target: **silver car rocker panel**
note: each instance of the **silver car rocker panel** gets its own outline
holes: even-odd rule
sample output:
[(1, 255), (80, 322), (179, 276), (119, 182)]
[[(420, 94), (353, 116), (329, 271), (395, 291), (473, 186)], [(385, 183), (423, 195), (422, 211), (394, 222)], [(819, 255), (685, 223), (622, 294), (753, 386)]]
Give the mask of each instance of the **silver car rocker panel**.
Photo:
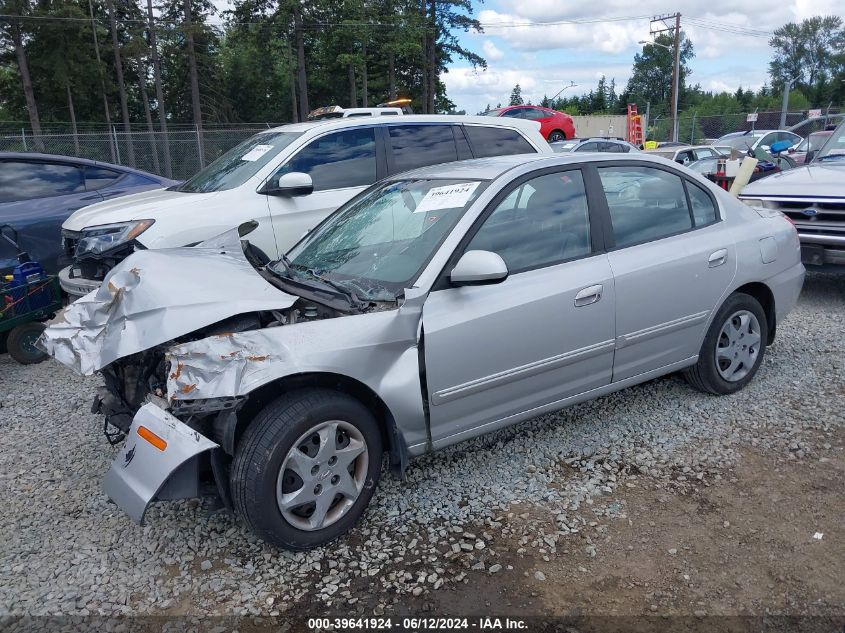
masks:
[[(434, 442), (428, 419), (428, 394), (420, 376), (424, 375), (422, 317), (424, 302), (462, 238), (488, 204), (513, 178), (495, 180), (460, 218), (396, 308), (378, 311), (216, 335), (169, 346), (166, 355), (169, 367), (166, 393), (141, 407), (133, 418), (127, 441), (106, 476), (106, 491), (135, 521), (142, 521), (147, 504), (156, 499), (197, 496), (195, 464), (200, 453), (232, 449), (210, 440), (175, 417), (179, 412), (220, 411), (219, 418), (228, 425), (236, 424), (231, 410), (247, 397), (288, 380), (301, 385), (315, 377), (338, 380), (369, 395), (382, 408), (389, 426), (391, 462), (401, 474), (407, 459), (573, 403), (589, 399), (696, 363), (695, 355), (668, 366), (569, 397), (459, 433), (439, 428)], [(258, 274), (243, 252), (236, 233), (230, 232), (196, 247), (137, 252), (109, 272), (101, 288), (68, 307), (63, 322), (48, 327), (41, 340), (42, 347), (61, 362), (84, 374), (91, 374), (124, 357), (164, 343), (230, 317), (255, 311), (288, 309), (299, 299), (274, 287)], [(803, 267), (765, 259), (770, 250), (761, 242), (772, 237), (761, 235), (758, 252), (732, 256), (733, 278), (722, 299), (748, 282), (761, 282), (750, 270), (736, 269), (737, 259), (759, 258), (772, 269), (766, 285), (774, 296), (778, 318), (795, 306), (803, 278)], [(417, 171), (427, 177), (488, 179), (503, 174), (499, 160), (493, 160), (487, 176), (483, 159), (449, 166), (438, 177), (431, 166)], [(718, 212), (722, 221), (753, 210), (726, 193), (708, 188), (719, 201)], [(558, 157), (528, 159), (507, 169), (515, 177), (536, 169), (544, 163), (557, 166), (566, 163)], [(168, 443), (163, 451), (137, 435), (143, 426)], [(695, 321), (702, 338), (714, 314), (714, 309)], [(173, 278), (179, 292), (161, 294), (161, 278)], [(580, 154), (572, 163), (607, 160), (607, 156)], [(737, 221), (736, 243), (749, 237), (740, 233), (751, 230)], [(662, 158), (637, 155), (637, 161), (670, 164)], [(616, 347), (625, 346), (626, 333), (617, 332)], [(707, 183), (691, 172), (686, 177)], [(415, 176), (416, 171), (400, 175), (403, 179)], [(160, 280), (145, 286), (147, 278)]]

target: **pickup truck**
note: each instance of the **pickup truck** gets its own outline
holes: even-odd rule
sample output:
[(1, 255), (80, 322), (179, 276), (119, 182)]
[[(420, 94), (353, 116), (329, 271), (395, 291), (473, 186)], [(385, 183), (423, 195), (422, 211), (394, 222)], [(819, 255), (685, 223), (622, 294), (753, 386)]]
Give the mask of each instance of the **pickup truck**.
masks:
[(749, 184), (743, 188), (739, 198), (750, 205), (781, 211), (795, 224), (800, 238), (803, 264), (811, 266), (831, 266), (845, 269), (845, 121), (843, 121), (814, 156), (810, 155), (807, 164)]

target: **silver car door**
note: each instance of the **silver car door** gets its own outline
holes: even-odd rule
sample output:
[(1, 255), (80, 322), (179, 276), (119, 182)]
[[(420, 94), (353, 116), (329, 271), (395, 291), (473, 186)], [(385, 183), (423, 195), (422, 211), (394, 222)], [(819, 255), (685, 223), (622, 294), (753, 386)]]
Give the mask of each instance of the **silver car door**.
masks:
[(614, 293), (612, 276), (606, 253), (600, 253), (598, 228), (591, 232), (583, 177), (579, 169), (562, 171), (558, 169), (522, 178), (493, 201), (452, 259), (469, 250), (496, 251), (508, 264), (509, 278), (494, 285), (450, 287), (444, 282), (428, 295), (423, 311), (423, 341), (432, 438), (435, 448), (486, 431), (536, 407), (610, 383), (614, 340)]
[(726, 224), (719, 220), (715, 198), (704, 189), (668, 169), (652, 165), (629, 165), (598, 166), (599, 176), (606, 196), (615, 245), (608, 254), (615, 280), (617, 341), (613, 375), (615, 382), (694, 357), (698, 353), (708, 319), (733, 279), (736, 268), (735, 246)]

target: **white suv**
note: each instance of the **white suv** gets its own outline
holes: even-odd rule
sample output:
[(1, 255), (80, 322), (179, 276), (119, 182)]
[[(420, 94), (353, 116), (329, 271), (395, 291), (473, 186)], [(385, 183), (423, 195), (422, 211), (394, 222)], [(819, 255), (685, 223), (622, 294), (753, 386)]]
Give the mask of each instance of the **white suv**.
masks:
[(552, 153), (536, 121), (470, 116), (407, 115), (402, 117), (342, 118), (287, 125), (264, 131), (238, 145), (182, 184), (88, 206), (74, 213), (62, 224), (65, 256), (73, 262), (59, 273), (63, 290), (75, 298), (96, 289), (107, 272), (137, 248), (151, 249), (193, 245), (253, 219), (260, 223), (249, 239), (269, 260), (277, 259), (327, 215), (373, 183), (389, 175), (419, 167), (465, 159), (509, 154)]

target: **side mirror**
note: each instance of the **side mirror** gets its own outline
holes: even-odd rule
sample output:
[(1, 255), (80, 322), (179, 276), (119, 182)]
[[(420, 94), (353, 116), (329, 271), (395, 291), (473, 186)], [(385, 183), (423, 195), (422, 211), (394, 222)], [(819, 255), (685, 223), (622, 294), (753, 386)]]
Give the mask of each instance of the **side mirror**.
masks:
[(505, 262), (499, 255), (493, 252), (480, 250), (472, 250), (464, 253), (450, 273), (450, 282), (456, 286), (479, 285), (498, 283), (506, 279), (509, 273)]
[(275, 196), (290, 197), (308, 195), (313, 192), (313, 182), (310, 175), (299, 172), (290, 172), (277, 177), (274, 175), (259, 192), (263, 194)]
[(818, 152), (818, 150), (813, 149), (815, 150), (812, 150), (808, 151), (805, 157), (804, 163), (807, 164), (813, 161), (816, 156)]

